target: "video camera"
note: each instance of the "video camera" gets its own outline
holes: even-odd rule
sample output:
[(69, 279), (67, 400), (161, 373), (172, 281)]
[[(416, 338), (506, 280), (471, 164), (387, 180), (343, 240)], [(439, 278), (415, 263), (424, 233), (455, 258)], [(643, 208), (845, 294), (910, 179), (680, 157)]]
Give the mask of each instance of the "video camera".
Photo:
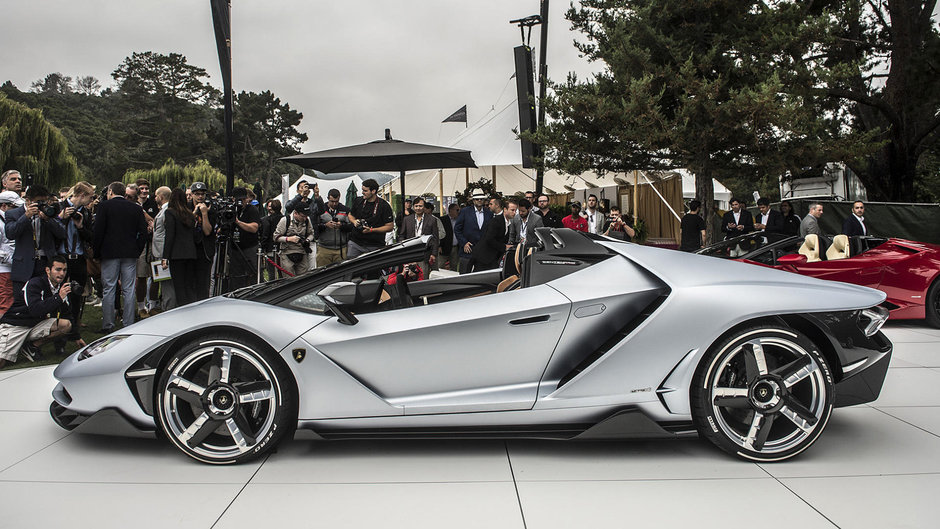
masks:
[(219, 226), (224, 230), (230, 230), (234, 227), (236, 219), (242, 213), (243, 207), (242, 201), (231, 197), (220, 197), (207, 200), (207, 204), (217, 212), (219, 221)]

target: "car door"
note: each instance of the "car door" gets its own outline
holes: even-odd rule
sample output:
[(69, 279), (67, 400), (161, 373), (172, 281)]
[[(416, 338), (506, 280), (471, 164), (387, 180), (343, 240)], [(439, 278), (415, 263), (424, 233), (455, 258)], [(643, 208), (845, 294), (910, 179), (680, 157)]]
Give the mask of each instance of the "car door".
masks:
[(424, 305), (359, 315), (356, 325), (344, 325), (333, 317), (303, 337), (321, 353), (391, 405), (402, 408), (405, 414), (417, 414), (527, 409), (532, 407), (536, 397), (539, 380), (565, 326), (570, 312), (570, 301), (551, 287), (541, 285), (432, 305)]

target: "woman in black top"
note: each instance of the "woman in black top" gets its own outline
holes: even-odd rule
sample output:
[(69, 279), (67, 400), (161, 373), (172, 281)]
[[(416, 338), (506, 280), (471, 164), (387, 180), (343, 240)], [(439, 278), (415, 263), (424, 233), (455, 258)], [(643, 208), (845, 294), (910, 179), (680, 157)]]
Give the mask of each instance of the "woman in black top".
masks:
[(783, 217), (784, 226), (783, 233), (787, 235), (797, 235), (799, 232), (799, 228), (801, 221), (800, 217), (794, 213), (792, 205), (789, 201), (785, 200), (780, 203), (780, 211)]
[(179, 307), (195, 301), (196, 271), (195, 217), (187, 204), (184, 191), (177, 188), (172, 191), (165, 217), (165, 224), (166, 236), (162, 259), (164, 265), (169, 265), (174, 290)]

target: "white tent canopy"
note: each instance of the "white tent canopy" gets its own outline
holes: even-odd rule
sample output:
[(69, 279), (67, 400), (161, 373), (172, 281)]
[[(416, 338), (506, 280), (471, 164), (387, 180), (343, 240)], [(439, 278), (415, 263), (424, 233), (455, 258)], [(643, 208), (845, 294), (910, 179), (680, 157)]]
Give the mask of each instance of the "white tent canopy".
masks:
[(307, 182), (312, 186), (315, 182), (319, 187), (320, 197), (325, 201), (329, 190), (335, 188), (340, 191), (340, 202), (344, 204), (348, 186), (352, 183), (356, 186), (357, 190), (361, 188), (363, 179), (358, 173), (344, 178), (335, 180), (319, 178), (312, 175), (302, 175), (297, 178), (288, 186), (286, 200), (282, 192), (281, 198), (283, 211), (287, 201), (293, 198), (297, 193), (297, 183), (302, 180)]

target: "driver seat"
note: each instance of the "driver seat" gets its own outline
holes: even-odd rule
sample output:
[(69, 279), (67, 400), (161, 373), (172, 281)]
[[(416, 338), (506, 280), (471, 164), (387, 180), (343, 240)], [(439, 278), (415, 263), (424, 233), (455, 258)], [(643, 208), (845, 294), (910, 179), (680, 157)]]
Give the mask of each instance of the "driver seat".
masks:
[(819, 249), (819, 237), (815, 234), (807, 234), (804, 240), (803, 245), (799, 248), (798, 253), (807, 257), (807, 262), (816, 262), (821, 261)]
[(826, 253), (827, 260), (831, 260), (844, 259), (850, 257), (851, 248), (850, 247), (848, 236), (843, 234), (835, 236), (831, 245)]

